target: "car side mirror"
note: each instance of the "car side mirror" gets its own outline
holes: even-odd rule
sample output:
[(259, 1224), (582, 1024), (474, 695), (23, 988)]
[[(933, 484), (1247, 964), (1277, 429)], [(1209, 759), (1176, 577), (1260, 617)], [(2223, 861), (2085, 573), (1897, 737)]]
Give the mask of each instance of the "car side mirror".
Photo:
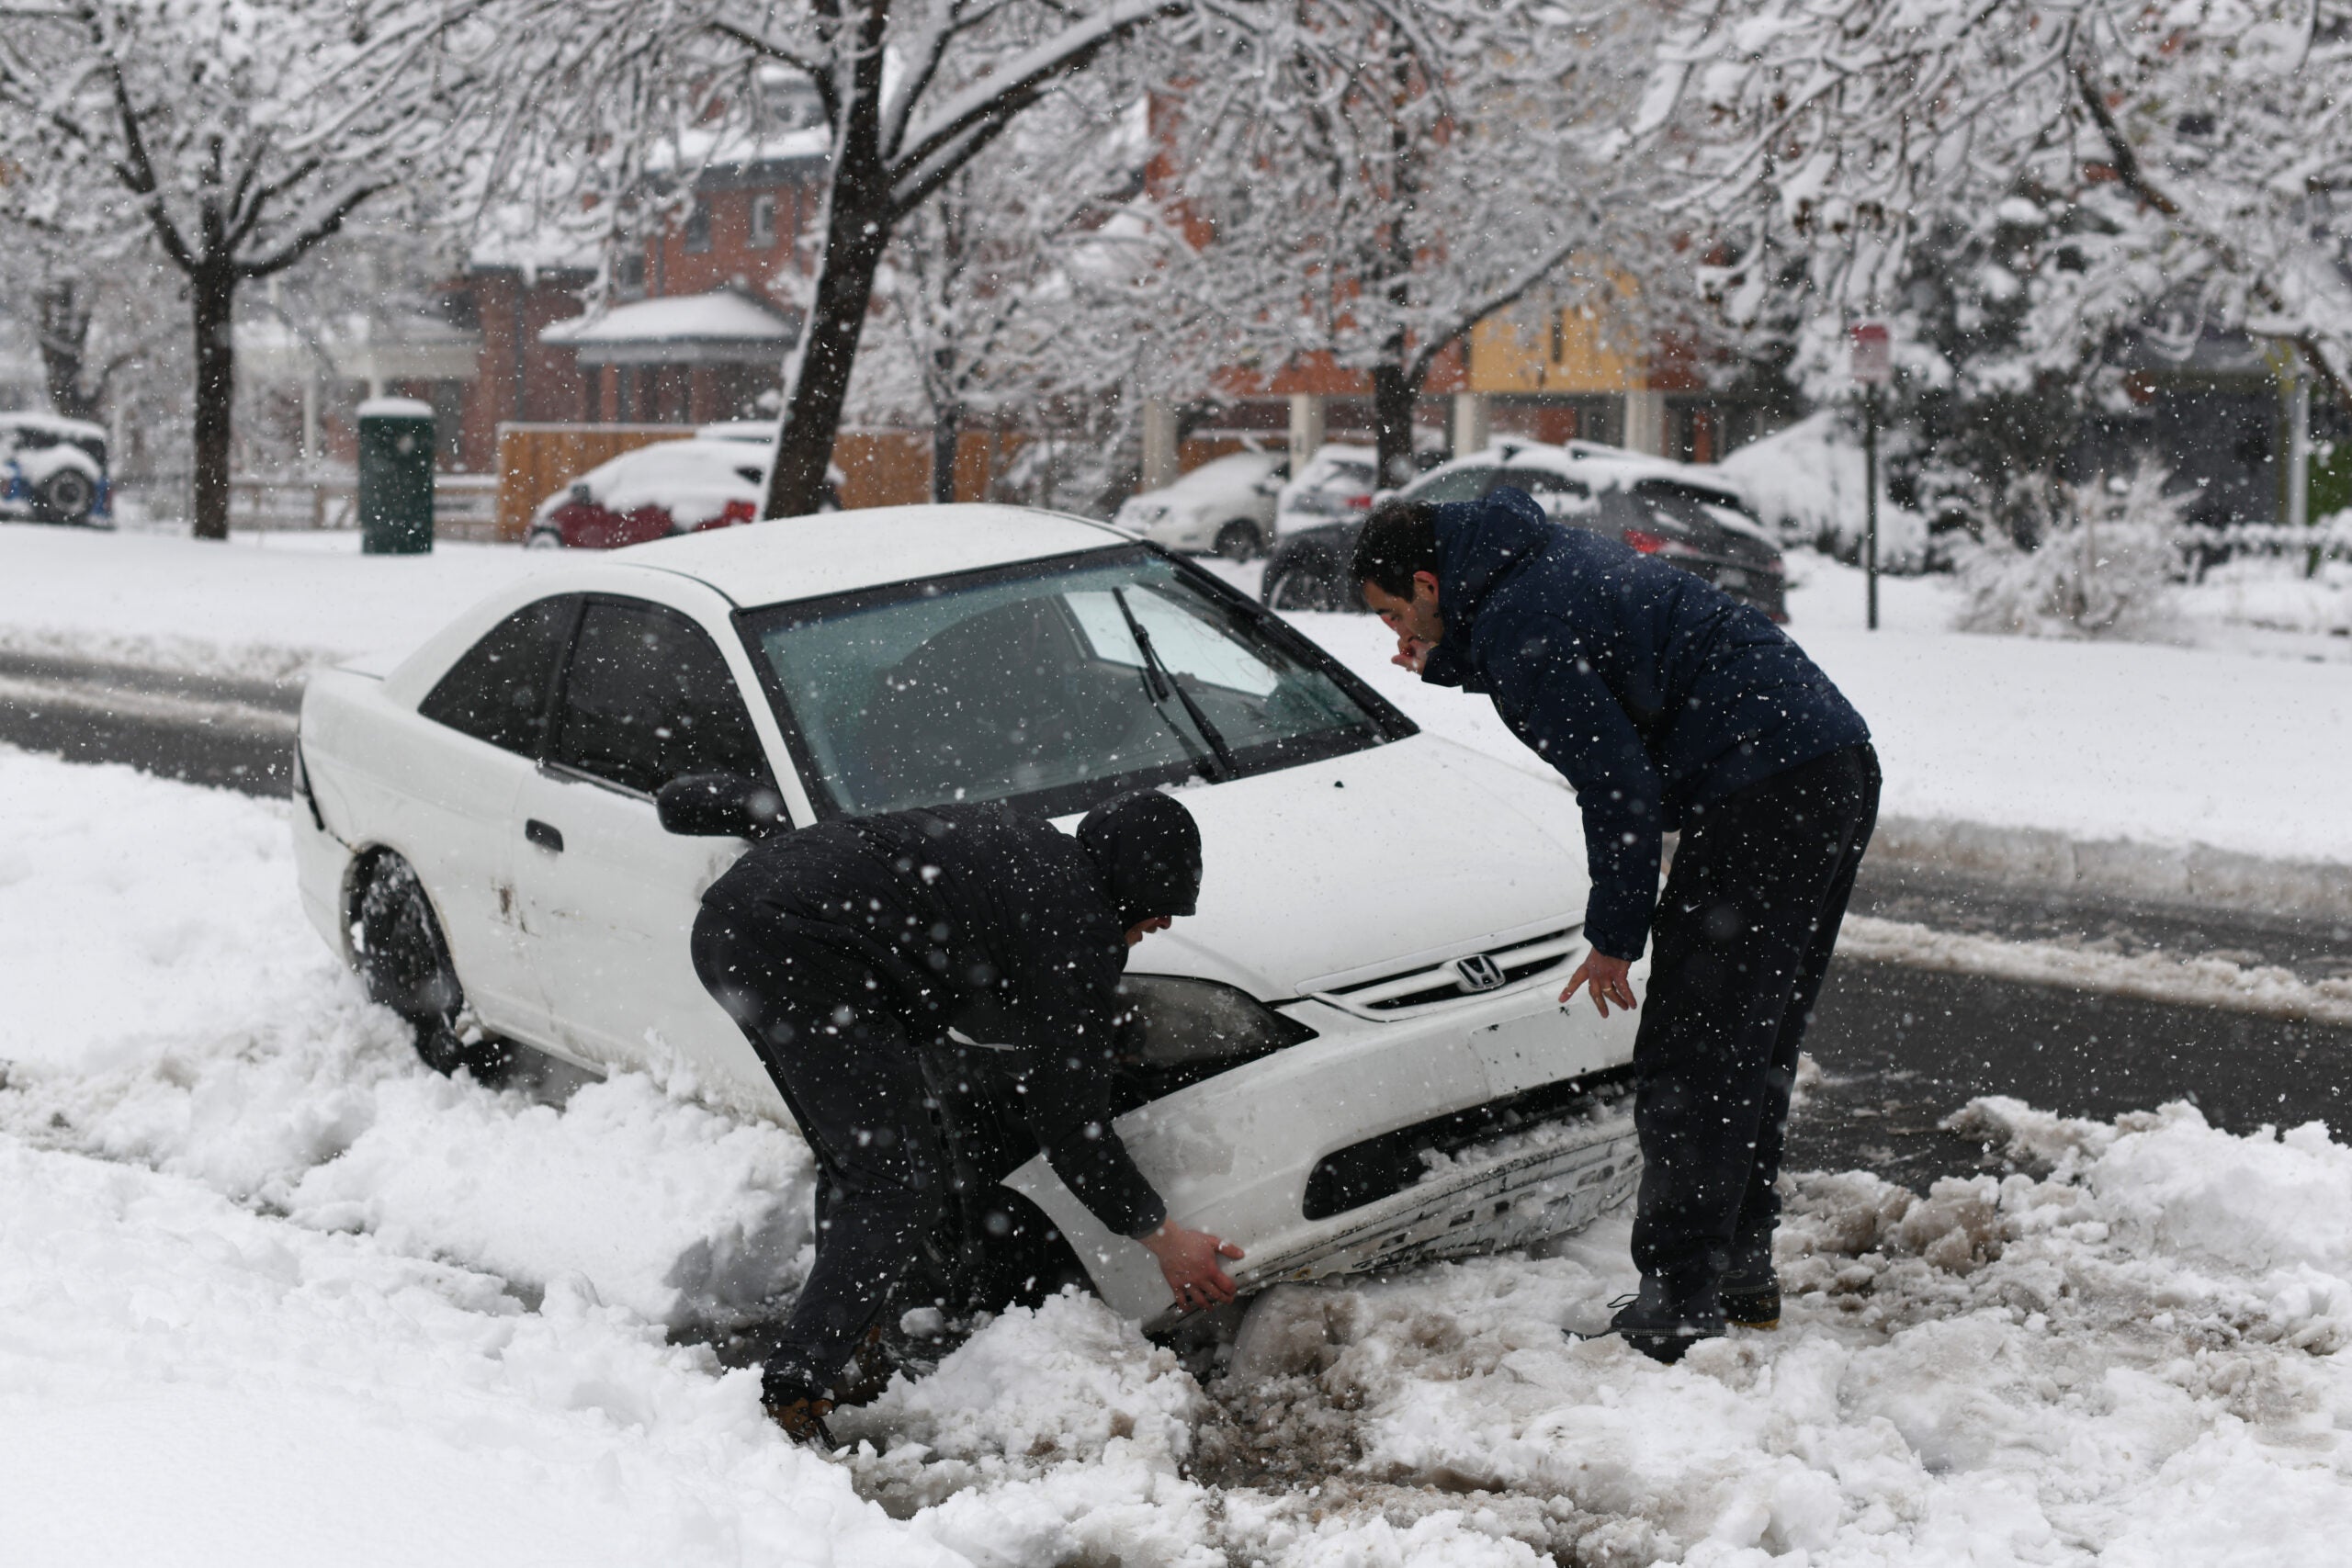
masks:
[(786, 825), (782, 797), (774, 784), (747, 775), (723, 773), (685, 774), (665, 783), (654, 795), (659, 820), (666, 832), (684, 836), (729, 836), (757, 840)]
[(590, 486), (583, 481), (574, 483), (569, 487), (569, 498), (571, 502), (583, 505), (594, 504), (594, 496)]

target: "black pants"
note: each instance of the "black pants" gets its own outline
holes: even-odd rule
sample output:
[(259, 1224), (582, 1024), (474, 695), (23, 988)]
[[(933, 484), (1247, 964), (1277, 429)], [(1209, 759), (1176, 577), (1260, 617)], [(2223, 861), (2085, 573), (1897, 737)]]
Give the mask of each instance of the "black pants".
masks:
[(1876, 817), (1881, 780), (1874, 751), (1867, 744), (1832, 753), (1708, 805), (1687, 822), (1653, 925), (1653, 964), (1634, 1053), (1637, 1132), (1645, 1163), (1631, 1247), (1635, 1264), (1681, 1303), (1710, 1299), (1725, 1270), (1767, 1262), (1780, 1209), (1776, 1185), (1799, 1050)]
[(692, 932), (692, 958), (705, 987), (735, 1017), (766, 1065), (819, 1162), (816, 1258), (766, 1371), (769, 1390), (829, 1389), (887, 1301), (893, 1287), (926, 1246), (947, 1201), (950, 1168), (934, 1126), (922, 1057), (890, 984), (844, 948), (796, 919), (704, 908)]

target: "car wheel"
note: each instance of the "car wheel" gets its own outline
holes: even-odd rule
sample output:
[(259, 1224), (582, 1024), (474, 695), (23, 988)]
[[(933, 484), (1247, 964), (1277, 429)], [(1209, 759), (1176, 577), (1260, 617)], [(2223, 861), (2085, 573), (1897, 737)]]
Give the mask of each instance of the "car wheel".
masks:
[(506, 1043), (482, 1032), (468, 1017), (461, 989), (429, 900), (411, 865), (398, 854), (384, 851), (365, 867), (351, 926), (357, 966), (372, 998), (411, 1023), (418, 1055), (435, 1071), (451, 1076), (462, 1067), (485, 1084), (500, 1080), (513, 1063), (513, 1050)]
[(1245, 519), (1236, 519), (1223, 525), (1215, 537), (1214, 551), (1218, 557), (1236, 561), (1246, 561), (1261, 553), (1261, 544), (1256, 525)]
[(1267, 585), (1264, 598), (1268, 607), (1279, 611), (1322, 611), (1340, 609), (1336, 583), (1316, 565), (1300, 562), (1283, 566)]
[(563, 547), (564, 542), (560, 530), (553, 528), (535, 528), (526, 536), (526, 547), (532, 549), (548, 549)]
[(85, 474), (74, 468), (62, 468), (51, 476), (39, 491), (40, 509), (47, 517), (58, 523), (79, 524), (85, 521), (96, 507), (96, 485)]

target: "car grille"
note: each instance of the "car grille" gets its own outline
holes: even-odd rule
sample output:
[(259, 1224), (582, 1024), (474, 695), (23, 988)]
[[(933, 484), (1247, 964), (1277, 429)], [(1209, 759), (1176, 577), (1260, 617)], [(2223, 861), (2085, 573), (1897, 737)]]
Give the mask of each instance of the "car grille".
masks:
[(1456, 1155), (1489, 1139), (1622, 1108), (1623, 1092), (1630, 1086), (1632, 1068), (1626, 1066), (1545, 1085), (1376, 1136), (1327, 1155), (1311, 1171), (1303, 1198), (1302, 1215), (1311, 1221), (1330, 1218), (1409, 1189), (1430, 1174), (1429, 1155)]
[[(1583, 948), (1579, 925), (1571, 925), (1477, 954), (1310, 993), (1318, 1000), (1360, 1016), (1384, 1019), (1408, 1015), (1485, 996), (1494, 996), (1562, 969), (1570, 956)], [(1500, 977), (1498, 982), (1476, 987), (1464, 976), (1461, 964), (1482, 957)]]

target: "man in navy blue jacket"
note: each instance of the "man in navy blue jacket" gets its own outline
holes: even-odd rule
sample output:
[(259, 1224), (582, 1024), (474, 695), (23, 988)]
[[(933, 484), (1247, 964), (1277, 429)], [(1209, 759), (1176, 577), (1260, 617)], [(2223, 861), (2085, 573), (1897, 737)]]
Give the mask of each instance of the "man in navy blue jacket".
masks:
[[(1590, 950), (1560, 999), (1587, 987), (1599, 1010), (1636, 1007), (1627, 971), (1654, 937), (1649, 1003), (1635, 1044), (1636, 1125), (1645, 1162), (1632, 1243), (1643, 1289), (1612, 1322), (1629, 1342), (1667, 1362), (1726, 1322), (1769, 1328), (1780, 1315), (1770, 1243), (1780, 1210), (1775, 1187), (1798, 1051), (1876, 815), (1880, 776), (1865, 723), (1825, 674), (1763, 615), (1694, 576), (1596, 533), (1554, 525), (1528, 495), (1506, 488), (1471, 504), (1389, 503), (1367, 520), (1353, 562), (1366, 602), (1400, 637), (1397, 661), (1432, 682), (1487, 694), (1512, 732), (1568, 778), (1582, 809), (1592, 886), (1583, 931)], [(1663, 832), (1682, 834), (1662, 898), (1657, 892)]]

